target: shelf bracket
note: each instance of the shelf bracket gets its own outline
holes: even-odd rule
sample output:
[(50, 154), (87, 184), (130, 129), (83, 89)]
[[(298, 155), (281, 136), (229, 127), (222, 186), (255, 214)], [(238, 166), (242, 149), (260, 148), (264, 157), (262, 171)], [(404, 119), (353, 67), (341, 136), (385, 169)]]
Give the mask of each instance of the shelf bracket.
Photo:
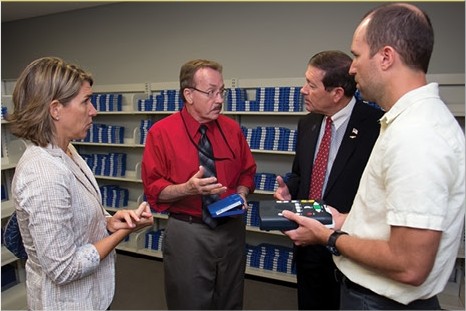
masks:
[(236, 78), (232, 78), (231, 81), (231, 88), (237, 88), (238, 86), (237, 87), (238, 82)]
[(148, 97), (149, 96), (151, 95), (151, 86), (150, 82), (145, 82), (145, 93)]

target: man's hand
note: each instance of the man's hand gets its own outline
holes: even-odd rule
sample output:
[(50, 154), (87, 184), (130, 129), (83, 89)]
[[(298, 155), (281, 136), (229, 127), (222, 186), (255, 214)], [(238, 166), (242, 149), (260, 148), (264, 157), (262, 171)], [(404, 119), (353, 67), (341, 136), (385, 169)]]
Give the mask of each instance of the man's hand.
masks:
[(333, 207), (329, 205), (325, 205), (330, 209), (334, 223), (334, 225), (333, 229), (335, 230), (339, 230), (341, 229), (343, 224), (345, 221), (348, 214), (344, 214), (339, 212), (338, 210)]
[(198, 195), (196, 194), (207, 195), (221, 194), (225, 192), (228, 188), (217, 182), (217, 177), (209, 177), (203, 178), (205, 171), (204, 167), (199, 166), (199, 171), (190, 178), (186, 183), (186, 190), (188, 195)]
[(291, 239), (295, 245), (300, 246), (313, 245), (317, 244), (326, 245), (327, 242), (330, 235), (333, 231), (318, 221), (314, 219), (307, 217), (298, 215), (288, 210), (284, 210), (283, 215), (284, 217), (297, 223), (300, 226), (296, 229), (282, 232)]
[(274, 198), (277, 200), (291, 200), (291, 196), (289, 192), (289, 190), (282, 177), (281, 176), (277, 176), (276, 180), (278, 184), (278, 187), (274, 194)]

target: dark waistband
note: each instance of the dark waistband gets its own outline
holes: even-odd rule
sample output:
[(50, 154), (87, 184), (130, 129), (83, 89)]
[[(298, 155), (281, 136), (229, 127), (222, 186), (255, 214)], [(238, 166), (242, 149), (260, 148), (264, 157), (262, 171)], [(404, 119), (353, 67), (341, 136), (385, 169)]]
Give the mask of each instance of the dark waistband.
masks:
[[(386, 306), (390, 306), (394, 309), (400, 307), (409, 309), (430, 310), (437, 310), (441, 308), (438, 301), (438, 297), (435, 295), (429, 298), (425, 299), (418, 299), (413, 301), (406, 305), (400, 303), (387, 297), (380, 295), (372, 291), (371, 290), (353, 282), (345, 276), (342, 272), (335, 268), (335, 274), (336, 280), (345, 286), (349, 289), (362, 294), (380, 297), (384, 301)], [(385, 303), (390, 300), (390, 305)]]
[(205, 224), (202, 218), (189, 215), (185, 214), (175, 213), (170, 213), (170, 217), (172, 217), (178, 220), (191, 223)]
[(339, 269), (335, 269), (335, 277), (337, 281), (341, 284), (344, 284), (347, 288), (352, 289), (358, 292), (368, 294), (377, 294), (369, 289), (358, 284), (353, 282), (344, 275)]
[[(190, 223), (190, 224), (194, 223), (207, 225), (202, 219), (202, 218), (186, 214), (178, 213), (170, 213), (170, 217), (172, 217), (178, 220)], [(218, 226), (220, 226), (227, 223), (227, 222), (233, 218), (234, 217), (221, 217), (215, 219), (217, 227)]]

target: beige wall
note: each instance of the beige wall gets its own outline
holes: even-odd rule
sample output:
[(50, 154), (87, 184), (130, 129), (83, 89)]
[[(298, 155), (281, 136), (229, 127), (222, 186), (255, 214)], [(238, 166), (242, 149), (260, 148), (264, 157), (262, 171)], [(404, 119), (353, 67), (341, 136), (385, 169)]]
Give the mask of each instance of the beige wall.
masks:
[[(326, 49), (339, 49), (349, 53), (351, 40), (354, 29), (364, 14), (378, 3), (371, 2), (187, 2), (126, 2), (24, 20), (2, 23), (1, 71), (2, 79), (16, 78), (24, 67), (35, 58), (47, 55), (54, 55), (79, 64), (93, 73), (97, 84), (110, 84), (173, 81), (177, 81), (180, 65), (188, 59), (200, 57), (214, 59), (224, 64), (224, 78), (278, 78), (303, 76), (307, 61), (316, 52)], [(464, 73), (465, 61), (465, 2), (417, 2), (430, 16), (435, 30), (436, 42), (429, 73)]]

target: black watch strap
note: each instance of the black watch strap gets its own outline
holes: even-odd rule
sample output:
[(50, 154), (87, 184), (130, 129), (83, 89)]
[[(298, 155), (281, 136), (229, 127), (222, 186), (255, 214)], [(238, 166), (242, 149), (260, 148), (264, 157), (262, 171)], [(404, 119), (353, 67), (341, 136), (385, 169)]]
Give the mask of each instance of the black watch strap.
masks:
[(327, 248), (332, 254), (336, 256), (340, 256), (340, 254), (337, 248), (336, 247), (336, 242), (338, 238), (342, 235), (347, 235), (349, 234), (343, 231), (337, 230), (330, 235), (327, 244)]

